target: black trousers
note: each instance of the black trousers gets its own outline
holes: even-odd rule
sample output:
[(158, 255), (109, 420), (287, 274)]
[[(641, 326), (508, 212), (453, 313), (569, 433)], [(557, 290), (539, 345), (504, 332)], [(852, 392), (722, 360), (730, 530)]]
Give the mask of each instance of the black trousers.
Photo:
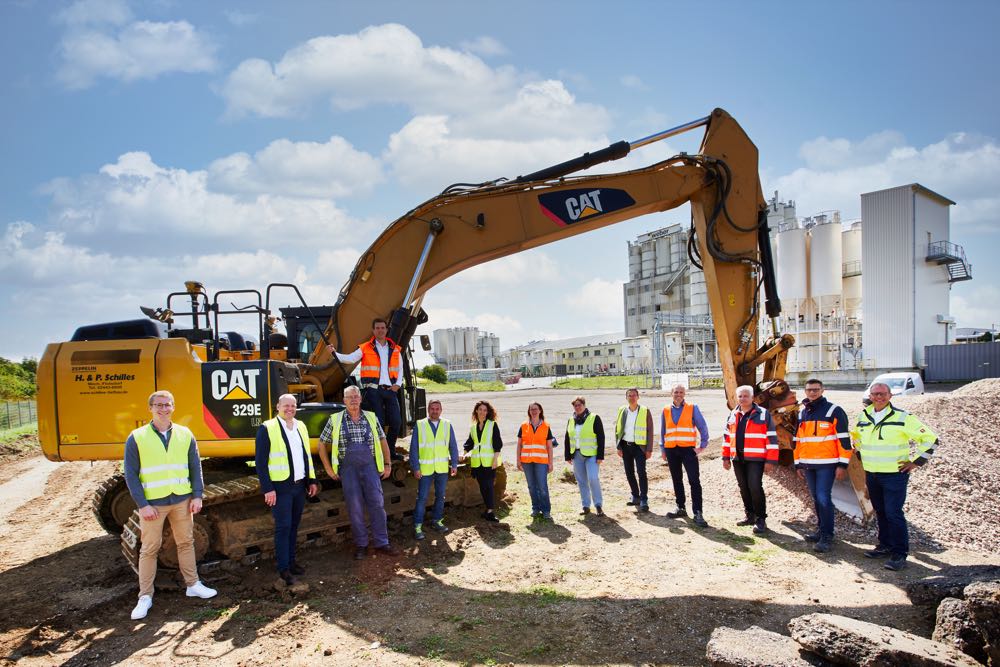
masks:
[(480, 466), (471, 468), (472, 475), (478, 482), (481, 494), (487, 509), (491, 511), (495, 509), (494, 487), (496, 474), (495, 470), (491, 467), (484, 467)]
[(621, 447), (625, 472), (633, 500), (637, 498), (642, 505), (648, 504), (648, 485), (645, 452), (643, 448), (632, 443), (627, 443), (623, 441)]
[(703, 498), (698, 457), (694, 447), (673, 447), (666, 450), (667, 461), (671, 475), (677, 506), (683, 509), (686, 504), (686, 497), (683, 476), (686, 471), (691, 490), (692, 510), (696, 513), (703, 512)]
[(766, 501), (762, 483), (765, 463), (761, 461), (732, 460), (732, 464), (739, 487), (745, 510), (746, 516), (758, 520), (766, 520)]

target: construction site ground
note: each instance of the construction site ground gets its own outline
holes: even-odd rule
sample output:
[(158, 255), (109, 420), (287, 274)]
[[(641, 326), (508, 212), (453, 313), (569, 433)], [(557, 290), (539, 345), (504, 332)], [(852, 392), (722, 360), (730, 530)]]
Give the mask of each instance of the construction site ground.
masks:
[[(701, 461), (708, 530), (664, 516), (675, 504), (669, 474), (658, 455), (650, 461), (650, 513), (639, 514), (626, 505), (629, 494), (621, 464), (610, 445), (601, 473), (606, 517), (579, 516), (579, 496), (559, 450), (551, 482), (554, 522), (532, 523), (524, 478), (513, 466), (514, 437), (529, 401), (539, 401), (561, 439), (574, 392), (548, 389), (506, 393), (442, 395), (444, 413), (463, 429), (476, 399), (490, 400), (499, 410), (509, 476), (509, 505), (502, 506), (500, 524), (486, 524), (476, 508), (449, 509), (445, 517), (453, 532), (414, 543), (409, 525), (395, 524), (390, 533), (401, 554), (355, 562), (348, 544), (305, 549), (298, 560), (308, 570), (298, 591), (277, 590), (273, 562), (215, 570), (202, 576), (220, 595), (207, 601), (185, 597), (182, 589), (160, 589), (147, 619), (130, 621), (137, 580), (120, 553), (117, 538), (102, 533), (90, 511), (90, 495), (100, 481), (115, 470), (116, 463), (51, 463), (40, 457), (11, 453), (0, 462), (0, 664), (36, 665), (177, 664), (255, 665), (582, 664), (705, 664), (705, 646), (714, 627), (725, 625), (741, 629), (754, 625), (786, 634), (789, 619), (811, 612), (831, 612), (931, 636), (933, 616), (908, 602), (905, 584), (951, 565), (1000, 564), (995, 505), (997, 490), (997, 385), (988, 383), (904, 401), (941, 433), (944, 443), (936, 460), (913, 477), (908, 505), (913, 543), (909, 569), (895, 574), (861, 555), (872, 543), (873, 532), (838, 516), (838, 543), (829, 555), (814, 554), (801, 536), (812, 528), (812, 512), (801, 481), (787, 468), (765, 478), (772, 533), (761, 538), (734, 523), (743, 516), (735, 479), (720, 466), (718, 439), (727, 414), (721, 390), (692, 391), (689, 397), (705, 411), (714, 440)], [(610, 426), (623, 391), (587, 391), (588, 403)], [(828, 397), (857, 413), (860, 391), (828, 391)], [(669, 399), (665, 392), (643, 392), (642, 401), (658, 412)]]

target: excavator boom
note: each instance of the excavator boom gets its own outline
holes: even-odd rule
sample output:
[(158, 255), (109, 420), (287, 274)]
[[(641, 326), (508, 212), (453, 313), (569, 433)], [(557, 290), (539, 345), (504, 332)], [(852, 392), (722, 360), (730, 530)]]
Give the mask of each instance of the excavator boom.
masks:
[[(376, 317), (390, 318), (390, 336), (405, 345), (415, 327), (422, 295), (433, 286), (468, 267), (646, 214), (668, 210), (690, 202), (697, 253), (704, 271), (727, 394), (732, 402), (738, 384), (754, 384), (759, 357), (775, 346), (757, 347), (758, 295), (762, 284), (769, 287), (769, 314), (774, 318), (780, 309), (773, 291), (764, 201), (758, 176), (758, 151), (737, 123), (727, 112), (717, 108), (707, 117), (633, 143), (619, 142), (605, 149), (510, 181), (471, 186), (454, 186), (393, 222), (362, 255), (338, 298), (324, 336), (340, 351), (350, 351), (370, 336), (370, 321)], [(627, 155), (630, 150), (700, 126), (707, 127), (698, 155), (679, 155), (640, 169), (613, 174), (572, 176), (568, 174)], [(338, 396), (349, 371), (320, 345), (313, 354), (305, 380), (314, 384), (323, 397)], [(771, 352), (771, 359), (789, 345)]]

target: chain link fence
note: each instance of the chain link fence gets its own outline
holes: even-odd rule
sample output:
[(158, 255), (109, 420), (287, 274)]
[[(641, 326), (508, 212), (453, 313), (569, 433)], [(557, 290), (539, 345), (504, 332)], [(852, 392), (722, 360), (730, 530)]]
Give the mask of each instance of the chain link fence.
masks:
[(0, 403), (0, 430), (12, 429), (33, 424), (37, 422), (37, 406), (35, 401), (12, 401)]

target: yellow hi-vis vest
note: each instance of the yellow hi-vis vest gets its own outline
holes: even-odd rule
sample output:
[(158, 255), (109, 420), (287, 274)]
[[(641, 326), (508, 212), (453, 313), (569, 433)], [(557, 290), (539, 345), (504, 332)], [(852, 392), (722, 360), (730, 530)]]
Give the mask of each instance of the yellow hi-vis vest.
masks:
[[(275, 417), (264, 422), (269, 437), (270, 445), (268, 464), (268, 472), (271, 481), (283, 481), (289, 479), (291, 475), (291, 466), (284, 438), (281, 432), (283, 428), (279, 418)], [(304, 459), (308, 464), (306, 479), (315, 479), (315, 470), (310, 452), (308, 432), (304, 423), (298, 420), (293, 420), (302, 441), (304, 453)]]
[(170, 436), (166, 449), (151, 423), (132, 431), (131, 435), (137, 444), (140, 462), (139, 479), (142, 485), (145, 498), (150, 501), (165, 498), (171, 495), (189, 495), (193, 493), (188, 462), (188, 453), (193, 436), (190, 430), (178, 424), (172, 424)]
[(419, 470), (422, 476), (437, 473), (448, 473), (450, 466), (450, 442), (452, 431), (452, 425), (450, 420), (440, 418), (436, 433), (431, 427), (430, 420), (427, 418), (417, 421)]
[(567, 427), (567, 431), (570, 441), (570, 449), (571, 455), (579, 450), (583, 456), (596, 456), (598, 450), (597, 445), (597, 440), (594, 425), (596, 414), (590, 413), (577, 433), (576, 426), (572, 417), (568, 420)]
[(896, 408), (890, 404), (886, 415), (877, 423), (871, 415), (871, 406), (862, 411), (851, 434), (861, 459), (864, 470), (868, 472), (894, 473), (899, 471), (899, 463), (911, 462), (910, 442), (916, 443), (917, 457), (929, 458), (934, 445), (938, 440), (937, 436), (918, 419), (907, 412)]
[[(331, 440), (331, 463), (334, 473), (338, 473), (339, 461), (339, 447), (342, 424), (347, 411), (345, 410), (329, 416), (332, 425)], [(362, 410), (362, 414), (369, 424), (372, 441), (371, 445), (373, 450), (377, 469), (381, 474), (384, 470), (384, 458), (380, 442), (378, 438), (378, 421), (373, 412)]]
[(493, 458), (495, 453), (492, 444), (492, 439), (494, 428), (494, 422), (491, 420), (486, 420), (484, 424), (481, 442), (477, 429), (477, 422), (473, 422), (470, 428), (470, 436), (473, 441), (473, 448), (470, 454), (470, 463), (471, 467), (492, 467)]
[[(647, 443), (647, 419), (648, 409), (644, 406), (639, 405), (634, 428), (634, 444), (638, 446), (645, 446)], [(624, 434), (626, 413), (629, 409), (627, 404), (620, 407), (616, 419), (616, 433), (615, 437), (616, 443), (620, 441)]]

